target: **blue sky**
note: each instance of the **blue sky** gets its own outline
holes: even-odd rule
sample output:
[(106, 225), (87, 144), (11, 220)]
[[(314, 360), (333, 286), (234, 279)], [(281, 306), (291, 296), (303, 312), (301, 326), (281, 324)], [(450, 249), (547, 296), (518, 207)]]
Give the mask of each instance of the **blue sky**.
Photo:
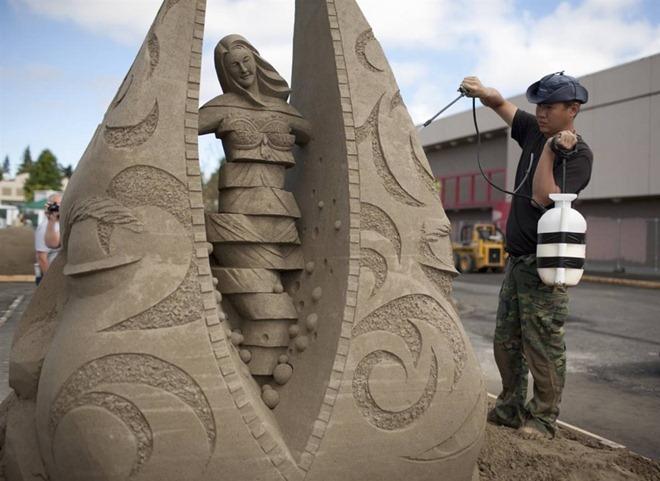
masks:
[[(421, 122), (454, 97), (462, 77), (473, 73), (508, 96), (522, 92), (526, 86), (545, 73), (562, 70), (574, 75), (583, 75), (625, 62), (660, 52), (660, 2), (656, 0), (574, 0), (565, 2), (520, 0), (421, 0), (358, 0), (387, 54), (414, 120)], [(162, 0), (0, 0), (0, 158), (8, 154), (15, 170), (24, 149), (29, 144), (34, 158), (44, 148), (51, 148), (62, 164), (76, 164), (130, 65)], [(208, 0), (207, 24), (202, 77), (202, 102), (220, 93), (212, 66), (212, 49), (217, 40), (228, 33), (243, 33), (286, 78), (290, 77), (294, 0)], [(203, 170), (208, 174), (214, 167), (222, 148), (211, 138), (199, 144)], [(468, 108), (468, 102), (459, 103), (449, 114)]]

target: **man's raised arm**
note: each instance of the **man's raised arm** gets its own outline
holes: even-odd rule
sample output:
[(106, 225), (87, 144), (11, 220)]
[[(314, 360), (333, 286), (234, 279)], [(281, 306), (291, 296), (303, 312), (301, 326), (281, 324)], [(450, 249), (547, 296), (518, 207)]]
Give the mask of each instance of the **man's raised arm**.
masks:
[(473, 76), (468, 76), (462, 81), (461, 86), (468, 97), (475, 97), (480, 99), (483, 105), (492, 109), (511, 127), (517, 108), (514, 104), (503, 98), (501, 94), (496, 89), (484, 86), (478, 78)]

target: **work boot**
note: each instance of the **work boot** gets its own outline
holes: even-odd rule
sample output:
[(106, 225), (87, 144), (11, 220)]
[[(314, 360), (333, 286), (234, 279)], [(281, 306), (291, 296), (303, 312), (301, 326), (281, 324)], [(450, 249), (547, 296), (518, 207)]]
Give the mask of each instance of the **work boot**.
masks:
[(518, 433), (525, 439), (531, 440), (550, 439), (554, 439), (554, 434), (549, 431), (543, 424), (539, 422), (534, 419), (528, 419), (523, 425), (523, 426), (518, 429)]
[[(494, 407), (488, 411), (487, 418), (488, 422), (494, 425), (510, 427), (510, 428), (517, 429), (521, 427), (520, 416), (512, 416), (508, 418), (505, 418), (498, 414), (498, 407)], [(502, 410), (502, 408), (499, 409)]]

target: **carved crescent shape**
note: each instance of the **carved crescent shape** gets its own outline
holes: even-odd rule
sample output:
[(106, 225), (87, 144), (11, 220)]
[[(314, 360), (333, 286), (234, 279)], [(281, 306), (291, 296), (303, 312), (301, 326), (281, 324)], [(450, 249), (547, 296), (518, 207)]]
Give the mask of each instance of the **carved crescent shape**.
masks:
[(112, 148), (119, 148), (136, 147), (146, 142), (155, 133), (159, 119), (159, 112), (158, 101), (156, 100), (149, 114), (141, 121), (134, 125), (126, 126), (105, 126), (103, 134), (105, 140)]
[(372, 29), (368, 29), (359, 35), (356, 40), (355, 46), (355, 50), (358, 60), (365, 68), (374, 72), (384, 72), (384, 69), (378, 66), (367, 54), (367, 45), (371, 42), (376, 40), (374, 35)]

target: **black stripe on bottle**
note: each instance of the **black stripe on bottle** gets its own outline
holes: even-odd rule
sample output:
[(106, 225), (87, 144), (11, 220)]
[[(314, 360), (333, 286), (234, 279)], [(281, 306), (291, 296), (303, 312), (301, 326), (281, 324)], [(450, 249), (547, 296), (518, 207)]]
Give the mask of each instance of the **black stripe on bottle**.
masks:
[(552, 232), (548, 233), (538, 233), (537, 244), (554, 244), (558, 243), (575, 244), (585, 244), (586, 235), (585, 233), (563, 232)]
[(585, 258), (565, 257), (537, 257), (537, 268), (572, 268), (579, 269), (583, 268), (585, 262)]

